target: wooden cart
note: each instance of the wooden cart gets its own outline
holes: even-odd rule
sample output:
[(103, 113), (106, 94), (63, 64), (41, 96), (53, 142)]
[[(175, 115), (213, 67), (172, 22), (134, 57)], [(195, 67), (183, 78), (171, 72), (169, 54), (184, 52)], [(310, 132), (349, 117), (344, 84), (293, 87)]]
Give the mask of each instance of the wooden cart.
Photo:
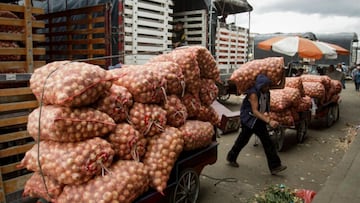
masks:
[(232, 74), (223, 74), (225, 75), (221, 75), (221, 82), (216, 82), (219, 92), (218, 93), (217, 100), (221, 102), (227, 101), (230, 97), (232, 95), (240, 96), (238, 95), (240, 95), (237, 91), (236, 85), (232, 82), (229, 79), (231, 75)]
[(200, 191), (200, 182), (199, 177), (204, 167), (208, 165), (213, 164), (217, 161), (217, 150), (218, 144), (216, 140), (212, 140), (214, 141), (207, 147), (191, 151), (183, 152), (180, 156), (176, 162), (171, 174), (170, 178), (167, 184), (167, 187), (164, 191), (164, 195), (152, 189), (146, 192), (140, 197), (133, 202), (137, 203), (181, 203), (194, 203), (197, 201), (198, 195)]
[(339, 104), (341, 100), (340, 101), (340, 97), (335, 97), (335, 98), (325, 103), (319, 103), (318, 100), (314, 99), (313, 100), (313, 105), (315, 104), (316, 106), (316, 110), (315, 108), (312, 116), (312, 119), (321, 119), (323, 120), (326, 127), (331, 127), (334, 123), (338, 121), (340, 116), (340, 111)]
[(274, 142), (277, 151), (282, 151), (284, 146), (285, 129), (289, 129), (296, 130), (296, 135), (298, 144), (299, 143), (303, 143), (307, 135), (307, 132), (309, 124), (311, 120), (311, 111), (305, 111), (303, 112), (298, 112), (299, 116), (299, 120), (295, 121), (294, 125), (288, 126), (280, 125), (278, 128), (274, 129), (270, 129), (269, 133), (271, 137)]

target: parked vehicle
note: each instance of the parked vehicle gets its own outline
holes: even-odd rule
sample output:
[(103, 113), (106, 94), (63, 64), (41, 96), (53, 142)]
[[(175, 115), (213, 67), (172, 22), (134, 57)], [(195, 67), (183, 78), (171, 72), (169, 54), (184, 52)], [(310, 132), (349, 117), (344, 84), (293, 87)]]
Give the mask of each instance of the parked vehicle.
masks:
[[(26, 131), (27, 118), (29, 113), (39, 105), (29, 87), (28, 81), (34, 70), (52, 61), (63, 60), (83, 61), (99, 65), (104, 68), (121, 64), (142, 64), (154, 56), (171, 51), (171, 41), (173, 24), (177, 21), (183, 21), (189, 45), (202, 45), (210, 49), (219, 66), (221, 74), (230, 72), (240, 64), (245, 63), (248, 49), (249, 30), (232, 25), (220, 26), (217, 17), (223, 15), (226, 10), (229, 14), (252, 11), (252, 7), (244, 0), (228, 10), (223, 8), (232, 1), (221, 2), (216, 0), (198, 1), (145, 0), (140, 2), (129, 0), (100, 0), (92, 1), (80, 0), (57, 1), (53, 0), (39, 1), (24, 0), (22, 5), (16, 5), (17, 1), (13, 1), (11, 5), (0, 3), (3, 10), (19, 13), (23, 18), (8, 20), (1, 17), (0, 26), (7, 26), (15, 24), (23, 29), (20, 33), (0, 34), (0, 41), (12, 40), (22, 45), (8, 49), (0, 49), (0, 57), (6, 57), (12, 55), (21, 60), (15, 61), (0, 60), (0, 98), (1, 102), (0, 115), (0, 127), (1, 131), (0, 150), (1, 163), (0, 202), (12, 202), (20, 200), (23, 187), (26, 181), (31, 176), (31, 172), (16, 167), (24, 155), (35, 143)], [(202, 165), (210, 164), (216, 160), (217, 146), (213, 143), (209, 149), (213, 155)], [(184, 165), (188, 167), (197, 169), (199, 165)], [(14, 72), (15, 69), (20, 69), (22, 73)], [(178, 170), (180, 176), (185, 174)], [(182, 163), (188, 163), (186, 158)], [(189, 157), (197, 157), (198, 153), (193, 156)]]

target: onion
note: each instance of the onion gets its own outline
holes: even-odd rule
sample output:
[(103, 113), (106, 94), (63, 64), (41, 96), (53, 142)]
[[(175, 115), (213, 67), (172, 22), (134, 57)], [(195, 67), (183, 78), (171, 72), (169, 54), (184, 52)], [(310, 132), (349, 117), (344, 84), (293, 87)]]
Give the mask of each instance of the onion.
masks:
[(97, 202), (109, 203), (116, 202), (131, 203), (148, 189), (149, 182), (148, 173), (143, 163), (135, 161), (130, 161), (118, 160), (108, 170), (111, 172), (103, 176), (97, 176), (88, 182), (81, 185), (68, 185), (64, 187), (63, 191), (57, 200), (58, 203), (81, 202), (90, 202), (99, 203)]
[(183, 76), (182, 70), (177, 63), (171, 62), (167, 61), (169, 62), (149, 62), (145, 64), (148, 67), (152, 69), (155, 73), (160, 74), (160, 78), (161, 77), (165, 78), (166, 82), (166, 92), (169, 94), (177, 94), (175, 95), (181, 96), (182, 94), (185, 90), (185, 83), (184, 74)]
[(201, 79), (199, 96), (201, 103), (206, 106), (210, 106), (215, 100), (218, 95), (219, 90), (214, 81), (210, 79)]
[(28, 118), (27, 129), (30, 135), (37, 141), (40, 132), (40, 140), (49, 140), (61, 142), (75, 142), (80, 141), (97, 136), (104, 136), (114, 130), (116, 126), (114, 120), (106, 114), (91, 108), (73, 108), (49, 105), (41, 107), (40, 129), (39, 125), (40, 107), (34, 110), (30, 113)]
[(43, 174), (55, 179), (61, 184), (81, 184), (91, 179), (92, 177), (100, 172), (103, 166), (108, 167), (112, 162), (114, 151), (111, 147), (110, 143), (98, 137), (79, 142), (73, 143), (63, 143), (51, 141), (40, 141), (39, 144), (35, 144), (30, 150), (26, 152), (25, 156), (21, 162), (20, 167), (24, 167), (33, 171), (39, 171), (38, 162), (38, 145), (40, 145), (40, 151), (39, 160), (42, 167)]
[(130, 111), (130, 116), (129, 114), (131, 124), (135, 127), (135, 129), (146, 136), (153, 136), (163, 131), (167, 122), (166, 115), (166, 111), (159, 106), (155, 104), (146, 104), (135, 102), (133, 106)]
[(32, 197), (41, 198), (41, 197), (50, 202), (50, 201), (54, 202), (56, 200), (63, 190), (64, 185), (60, 184), (54, 179), (50, 177), (46, 176), (44, 176), (45, 182), (47, 189), (47, 191), (45, 187), (42, 176), (37, 172), (35, 172), (26, 182), (24, 189), (23, 196), (28, 196)]
[(114, 84), (107, 93), (94, 104), (94, 108), (95, 108), (103, 112), (108, 114), (116, 123), (118, 123), (127, 119), (129, 109), (130, 109), (133, 104), (133, 99), (131, 94), (125, 87), (119, 86)]
[(292, 112), (290, 109), (287, 109), (282, 111), (276, 112), (270, 112), (269, 115), (271, 119), (276, 121), (279, 122), (280, 125), (289, 126), (294, 126), (294, 120)]
[(71, 107), (76, 107), (85, 106), (94, 103), (97, 99), (103, 95), (104, 91), (108, 90), (111, 86), (112, 76), (99, 66), (81, 62), (57, 61), (45, 65), (35, 70), (30, 79), (30, 87), (39, 102), (43, 102), (45, 104), (54, 104)]
[[(150, 183), (150, 187), (151, 187), (162, 193), (166, 186), (172, 169), (176, 160), (182, 151), (184, 142), (182, 133), (179, 129), (172, 127), (166, 127), (164, 132), (149, 138), (147, 150), (143, 161), (145, 165), (149, 171)], [(173, 154), (170, 157), (169, 154)]]
[(121, 160), (140, 160), (141, 158), (145, 153), (147, 141), (142, 134), (140, 134), (136, 129), (135, 131), (134, 127), (129, 124), (125, 123), (122, 123), (117, 125), (115, 131), (109, 135), (108, 140), (111, 143), (112, 147), (115, 151), (115, 152)]
[(196, 117), (198, 120), (206, 122), (210, 122), (212, 125), (217, 126), (220, 124), (220, 117), (213, 107), (211, 106), (200, 106), (200, 108), (197, 116)]
[(285, 80), (285, 87), (289, 87), (294, 88), (299, 90), (301, 97), (305, 96), (305, 94), (303, 86), (301, 77), (286, 77)]
[(269, 57), (264, 59), (259, 59), (248, 62), (242, 65), (231, 74), (230, 80), (236, 84), (238, 93), (244, 93), (248, 89), (255, 84), (256, 77), (261, 73), (267, 75), (272, 82), (272, 85), (276, 85), (282, 80), (284, 69), (283, 70), (284, 65), (284, 61), (283, 57)]
[(195, 120), (188, 120), (184, 125), (179, 128), (183, 135), (184, 143), (184, 151), (187, 151), (196, 149), (208, 146), (212, 141), (212, 138), (215, 132), (214, 133), (214, 128), (212, 124), (208, 122), (199, 121)]
[(165, 97), (164, 93), (162, 89), (165, 89), (166, 82), (166, 78), (162, 75), (156, 72), (156, 70), (152, 69), (151, 66), (141, 65), (127, 65), (119, 69), (114, 69), (109, 71), (117, 80), (114, 81), (114, 84), (121, 86), (126, 87), (133, 97), (134, 101), (142, 103), (160, 103)]
[(175, 127), (179, 127), (184, 124), (188, 116), (187, 110), (186, 107), (176, 95), (171, 95), (167, 97), (167, 101), (163, 104), (163, 108), (167, 113), (167, 125), (169, 125)]
[(199, 112), (201, 106), (201, 102), (199, 97), (200, 96), (189, 93), (187, 93), (183, 96), (182, 101), (186, 108), (188, 113), (188, 118), (193, 118), (197, 116)]

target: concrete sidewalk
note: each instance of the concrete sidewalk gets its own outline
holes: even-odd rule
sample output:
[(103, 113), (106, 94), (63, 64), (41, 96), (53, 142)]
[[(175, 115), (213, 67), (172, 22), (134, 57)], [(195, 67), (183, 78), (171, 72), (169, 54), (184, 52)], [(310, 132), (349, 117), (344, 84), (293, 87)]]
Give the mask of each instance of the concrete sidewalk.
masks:
[(341, 202), (352, 203), (360, 203), (360, 140), (356, 137), (353, 142), (350, 146), (349, 150), (344, 154), (344, 156), (338, 165), (336, 166), (326, 182), (324, 187), (316, 194), (314, 199), (311, 203), (337, 203)]

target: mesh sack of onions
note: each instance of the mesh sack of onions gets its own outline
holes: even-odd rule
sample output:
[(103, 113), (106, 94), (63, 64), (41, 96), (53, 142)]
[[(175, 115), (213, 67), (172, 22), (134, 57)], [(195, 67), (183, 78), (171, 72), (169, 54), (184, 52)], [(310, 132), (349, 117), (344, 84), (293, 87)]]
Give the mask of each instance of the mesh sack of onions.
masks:
[(135, 127), (135, 129), (146, 136), (153, 136), (163, 131), (167, 122), (167, 117), (166, 119), (167, 112), (161, 107), (155, 104), (146, 104), (135, 102), (132, 108), (131, 108), (129, 116), (131, 124)]
[(340, 96), (336, 94), (337, 95), (334, 95), (328, 100), (334, 102), (338, 102), (340, 100)]
[(161, 74), (161, 76), (165, 78), (166, 82), (166, 90), (167, 94), (170, 94), (183, 95), (186, 87), (185, 82), (184, 76), (182, 72), (182, 70), (178, 65), (177, 63), (171, 62), (155, 62), (153, 63), (148, 63), (145, 65), (152, 68), (156, 73)]
[[(39, 107), (31, 112), (28, 117), (27, 129), (30, 135), (36, 140), (49, 140), (61, 142), (75, 142), (94, 137), (100, 137), (106, 135), (115, 129), (116, 125), (112, 118), (106, 114), (97, 110), (88, 107), (78, 108), (73, 108), (49, 105), (41, 107), (41, 116), (40, 113), (40, 107)], [(39, 121), (41, 126), (39, 128)]]
[(57, 203), (73, 203), (77, 202), (96, 203), (113, 203), (117, 202), (126, 203), (131, 203), (148, 189), (149, 180), (147, 175), (147, 171), (143, 163), (135, 161), (123, 160), (119, 160), (112, 165), (109, 169), (109, 173), (102, 176), (101, 175), (97, 176), (86, 183), (81, 185), (69, 185), (65, 186), (62, 193), (57, 200)]
[(300, 116), (298, 110), (297, 112), (297, 108), (292, 107), (291, 109), (290, 107), (290, 111), (292, 115), (293, 121), (294, 119), (294, 125), (295, 123), (296, 122), (300, 120)]
[(289, 126), (294, 126), (294, 119), (292, 113), (293, 112), (289, 109), (285, 109), (287, 110), (276, 112), (269, 112), (269, 115), (272, 120), (274, 120), (278, 121), (280, 125)]
[(271, 97), (270, 98), (270, 107), (271, 111), (281, 111), (286, 109), (290, 107), (292, 103), (292, 101), (287, 99), (285, 95), (284, 96), (285, 92), (284, 93), (283, 89), (273, 89), (275, 90), (270, 90)]
[(183, 150), (183, 146), (184, 142), (182, 133), (178, 128), (172, 127), (167, 126), (164, 132), (149, 138), (147, 149), (143, 162), (148, 169), (150, 180), (150, 186), (158, 191), (158, 192), (163, 193), (163, 191), (167, 186), (167, 182), (170, 176), (171, 171), (176, 161), (180, 154)]
[(214, 106), (205, 106), (201, 105), (198, 114), (196, 117), (196, 119), (201, 121), (210, 122), (212, 125), (217, 126), (220, 124), (221, 119), (220, 117), (213, 107)]
[(112, 79), (110, 74), (99, 66), (81, 62), (58, 61), (56, 62), (49, 63), (35, 70), (30, 79), (30, 87), (32, 90), (38, 101), (42, 102), (45, 104), (53, 104), (72, 107), (79, 107), (88, 105), (93, 103), (102, 96), (105, 91), (109, 90), (112, 84)]
[[(0, 48), (19, 48), (19, 46), (16, 42), (8, 41), (1, 41), (0, 39)], [(17, 61), (21, 59), (20, 55), (0, 55), (0, 61)], [(25, 70), (21, 69), (15, 69), (15, 72), (25, 72)], [(5, 71), (0, 71), (3, 72)]]
[(329, 89), (328, 90), (326, 94), (326, 101), (330, 101), (333, 96), (341, 93), (342, 89), (342, 85), (340, 81), (336, 80), (334, 80), (332, 79), (330, 84), (331, 84)]
[(312, 105), (311, 97), (307, 96), (305, 96), (301, 98), (300, 101), (297, 106), (293, 107), (295, 108), (297, 112), (302, 112), (307, 111), (311, 109)]
[(299, 104), (301, 97), (300, 91), (298, 89), (289, 87), (286, 87), (282, 89), (284, 93), (284, 96), (286, 100), (291, 101), (291, 106), (297, 106)]
[(331, 87), (329, 88), (333, 89), (330, 91), (334, 91), (334, 94), (340, 94), (342, 90), (342, 83), (338, 80), (331, 80)]
[(187, 92), (198, 95), (199, 93), (201, 80), (199, 79), (191, 79), (193, 80), (189, 80), (186, 84), (186, 89), (185, 87), (186, 92)]
[(116, 155), (122, 160), (135, 160), (139, 161), (143, 156), (145, 153), (146, 149), (147, 139), (141, 134), (136, 130), (135, 130), (133, 126), (127, 123), (122, 123), (117, 125), (115, 131), (109, 135), (107, 139), (110, 143), (115, 152)]
[(235, 83), (238, 93), (244, 93), (248, 89), (255, 84), (256, 77), (261, 73), (267, 75), (272, 82), (272, 85), (278, 85), (282, 80), (284, 76), (284, 61), (283, 57), (269, 57), (264, 59), (259, 59), (248, 62), (242, 65), (231, 74), (230, 80)]
[(210, 106), (215, 100), (218, 95), (219, 90), (218, 89), (217, 85), (215, 84), (214, 80), (208, 79), (201, 79), (200, 89), (199, 96), (201, 103), (206, 106)]
[(179, 127), (184, 124), (187, 119), (188, 115), (186, 107), (176, 95), (170, 95), (169, 97), (168, 95), (166, 102), (165, 101), (162, 107), (167, 113), (167, 125), (175, 127)]
[(324, 85), (325, 90), (329, 89), (331, 85), (331, 78), (325, 75), (313, 75), (303, 74), (305, 75), (301, 75), (301, 78), (302, 82), (317, 82), (322, 84), (323, 85)]
[(294, 88), (299, 90), (300, 94), (302, 97), (306, 95), (305, 94), (303, 86), (301, 77), (286, 77), (285, 80), (285, 87), (287, 87)]
[[(42, 198), (50, 202), (54, 202), (56, 200), (63, 190), (64, 185), (60, 184), (53, 178), (46, 176), (43, 177), (39, 172), (35, 172), (26, 182), (24, 188), (23, 196), (27, 196), (39, 198)], [(45, 185), (43, 179), (44, 177), (45, 183)]]
[(323, 84), (319, 82), (303, 82), (304, 90), (306, 95), (312, 98), (316, 98), (321, 100), (325, 99), (326, 90), (325, 89)]
[(165, 94), (165, 89), (166, 81), (164, 77), (149, 66), (143, 65), (126, 65), (119, 69), (114, 69), (109, 71), (113, 76), (117, 78), (113, 83), (120, 86), (126, 87), (133, 97), (134, 101), (142, 103), (159, 103), (164, 100)]
[(200, 71), (197, 60), (196, 61), (196, 56), (194, 52), (191, 52), (184, 48), (179, 48), (174, 50), (167, 54), (164, 54), (153, 57), (155, 58), (150, 59), (150, 62), (159, 62), (168, 61), (173, 62), (178, 64), (178, 65), (181, 69), (184, 76), (186, 88), (188, 92), (194, 93), (198, 93), (199, 84), (198, 82), (200, 79)]
[[(0, 25), (0, 32), (11, 33), (21, 33), (23, 30), (23, 26), (6, 25)], [(19, 19), (19, 17), (13, 13), (9, 11), (0, 11), (0, 17), (3, 18), (11, 18), (8, 20), (13, 19)]]
[(189, 48), (196, 50), (195, 51), (197, 52), (197, 56), (196, 58), (199, 65), (200, 71), (200, 76), (203, 78), (212, 79), (218, 81), (220, 81), (220, 71), (216, 64), (216, 62), (214, 58), (208, 49), (202, 46), (193, 46)]
[(201, 106), (201, 102), (199, 97), (200, 96), (189, 93), (185, 93), (184, 98), (183, 96), (182, 101), (186, 108), (188, 113), (188, 118), (193, 118), (197, 116), (199, 112)]
[[(109, 167), (113, 161), (114, 151), (111, 147), (111, 144), (100, 138), (97, 137), (80, 142), (70, 143), (63, 143), (51, 141), (41, 141), (33, 146), (30, 150), (26, 152), (25, 156), (20, 163), (20, 167), (24, 167), (32, 171), (39, 171), (38, 161), (39, 161), (44, 175), (51, 177), (58, 181), (61, 184), (81, 184), (88, 181), (95, 175), (101, 172), (105, 167)], [(39, 150), (40, 154), (38, 154), (38, 144), (39, 146)]]
[(176, 51), (182, 51), (191, 52), (194, 54), (199, 67), (200, 72), (200, 76), (203, 78), (211, 79), (215, 80), (220, 81), (220, 72), (216, 64), (216, 62), (214, 58), (208, 49), (205, 47), (197, 45), (193, 45), (195, 46), (187, 46), (176, 49)]
[(129, 110), (133, 104), (132, 94), (124, 87), (113, 84), (109, 91), (107, 91), (103, 97), (98, 100), (94, 106), (94, 108), (95, 108), (107, 114), (117, 123), (124, 121), (128, 118), (128, 114)]
[(200, 78), (200, 71), (196, 57), (195, 53), (187, 50), (186, 48), (181, 48), (173, 50), (169, 53), (156, 56), (148, 61), (153, 62), (157, 62), (170, 61), (178, 64), (182, 71), (186, 82), (189, 80), (198, 79)]
[(184, 151), (188, 151), (208, 146), (212, 141), (212, 138), (215, 132), (214, 133), (214, 128), (212, 124), (208, 122), (206, 122), (195, 120), (188, 120), (184, 125), (179, 128), (183, 135), (184, 143)]

